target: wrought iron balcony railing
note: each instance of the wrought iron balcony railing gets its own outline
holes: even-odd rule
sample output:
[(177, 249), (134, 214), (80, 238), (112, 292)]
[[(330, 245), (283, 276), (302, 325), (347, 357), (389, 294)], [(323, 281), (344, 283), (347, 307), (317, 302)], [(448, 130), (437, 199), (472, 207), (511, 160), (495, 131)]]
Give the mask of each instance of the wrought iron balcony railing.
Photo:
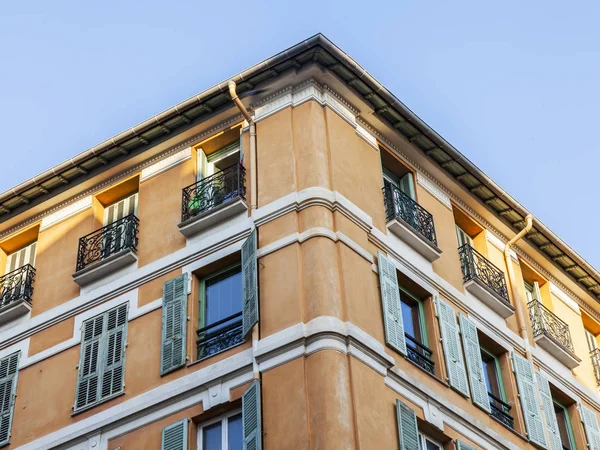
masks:
[(198, 338), (196, 342), (197, 345), (198, 359), (202, 359), (218, 353), (243, 342), (245, 337), (242, 334), (242, 312), (239, 312), (214, 323), (197, 330), (197, 334)]
[(407, 352), (407, 358), (416, 365), (432, 375), (434, 374), (434, 362), (431, 358), (433, 351), (425, 346), (409, 335), (405, 333)]
[(574, 349), (570, 334), (569, 325), (562, 320), (547, 308), (539, 300), (533, 300), (528, 303), (528, 307), (533, 330), (534, 337), (544, 335), (562, 347), (570, 353), (574, 354)]
[(505, 276), (503, 272), (495, 266), (486, 258), (468, 244), (465, 244), (459, 248), (459, 252), (464, 282), (475, 279), (478, 280), (490, 289), (502, 299), (506, 304), (510, 304)]
[(182, 194), (182, 222), (199, 215), (232, 199), (239, 197), (245, 200), (245, 170), (241, 163), (237, 163), (223, 170), (201, 180), (183, 189)]
[(590, 354), (591, 359), (594, 372), (598, 386), (600, 386), (600, 349), (594, 349)]
[(491, 410), (490, 415), (508, 427), (512, 429), (514, 428), (514, 418), (510, 414), (511, 406), (493, 394), (488, 391), (488, 395), (490, 402), (490, 406)]
[(93, 264), (104, 260), (113, 255), (125, 250), (137, 251), (139, 220), (133, 213), (116, 221), (79, 239), (79, 245), (76, 270), (77, 272)]
[(35, 274), (35, 270), (29, 263), (0, 277), (0, 308), (2, 308), (18, 301), (26, 301), (30, 304), (33, 291), (33, 285)]
[(383, 190), (385, 210), (386, 212), (386, 220), (389, 221), (395, 218), (399, 218), (406, 222), (410, 227), (421, 235), (428, 241), (437, 247), (437, 239), (434, 225), (433, 216), (416, 202), (403, 192), (396, 186), (385, 180)]

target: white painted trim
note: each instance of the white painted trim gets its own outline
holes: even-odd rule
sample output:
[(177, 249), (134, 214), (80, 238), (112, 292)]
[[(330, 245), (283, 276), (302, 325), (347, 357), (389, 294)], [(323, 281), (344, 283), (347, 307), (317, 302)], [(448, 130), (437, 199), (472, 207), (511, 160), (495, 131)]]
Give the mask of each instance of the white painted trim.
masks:
[(553, 282), (549, 281), (550, 292), (575, 312), (581, 316), (581, 310), (578, 304), (569, 296), (561, 289), (555, 284)]
[(92, 196), (90, 195), (66, 206), (44, 217), (41, 222), (40, 232), (45, 230), (92, 207)]
[(182, 151), (172, 154), (153, 164), (141, 170), (140, 183), (145, 181), (170, 169), (192, 158), (192, 148), (188, 147)]
[(452, 210), (452, 205), (448, 196), (448, 195), (423, 173), (417, 170), (417, 183), (449, 209)]
[(376, 150), (379, 151), (379, 148), (377, 140), (369, 131), (360, 125), (356, 123), (356, 132), (358, 136), (362, 138), (365, 142), (371, 146)]
[[(218, 450), (229, 449), (228, 420), (232, 417), (241, 414), (242, 410), (238, 408), (239, 409), (234, 409), (202, 423), (198, 424), (197, 429), (197, 450)], [(217, 423), (221, 423), (221, 429), (222, 433), (221, 440), (221, 449), (208, 449), (203, 447), (203, 429)], [(243, 436), (241, 436), (241, 437), (243, 441)]]
[[(487, 241), (497, 248), (499, 250), (503, 252), (504, 252), (505, 244), (502, 240), (495, 235), (489, 230), (485, 230), (486, 236)], [(517, 255), (515, 251), (511, 249), (510, 251), (510, 255), (513, 260), (517, 263), (519, 263), (519, 260)]]

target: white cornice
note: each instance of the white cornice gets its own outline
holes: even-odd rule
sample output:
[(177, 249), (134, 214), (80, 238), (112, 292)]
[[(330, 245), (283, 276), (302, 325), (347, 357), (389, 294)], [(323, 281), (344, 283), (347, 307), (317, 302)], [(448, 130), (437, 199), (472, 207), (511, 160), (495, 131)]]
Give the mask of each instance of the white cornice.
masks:
[(64, 207), (44, 217), (41, 222), (40, 231), (42, 231), (63, 221), (92, 207), (92, 196), (87, 196)]
[(417, 171), (417, 180), (418, 184), (422, 186), (426, 190), (436, 198), (445, 206), (451, 210), (452, 210), (452, 205), (448, 196), (445, 192), (428, 177), (420, 171)]
[(158, 162), (144, 168), (141, 172), (140, 182), (143, 182), (178, 165), (190, 159), (192, 155), (192, 148), (188, 146), (188, 148), (168, 156), (162, 159)]
[(578, 314), (581, 315), (581, 311), (578, 304), (561, 289), (557, 285), (552, 282), (548, 282), (550, 283), (550, 292), (554, 295), (570, 308)]

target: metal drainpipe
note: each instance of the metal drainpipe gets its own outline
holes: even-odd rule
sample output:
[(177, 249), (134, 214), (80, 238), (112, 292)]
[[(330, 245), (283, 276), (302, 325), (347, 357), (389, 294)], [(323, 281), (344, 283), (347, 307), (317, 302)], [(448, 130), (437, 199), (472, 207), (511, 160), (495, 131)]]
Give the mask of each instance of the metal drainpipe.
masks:
[[(250, 138), (250, 162), (251, 166), (250, 177), (250, 214), (252, 216), (257, 206), (257, 182), (256, 175), (257, 171), (256, 160), (256, 129), (255, 124), (251, 116), (238, 97), (236, 91), (236, 83), (231, 79), (228, 84), (230, 95), (233, 101), (249, 124)], [(253, 352), (256, 353), (259, 336), (259, 325), (258, 323), (253, 327), (252, 334), (252, 340)], [(254, 379), (260, 380), (260, 375), (258, 365), (255, 358), (253, 358), (253, 365)]]

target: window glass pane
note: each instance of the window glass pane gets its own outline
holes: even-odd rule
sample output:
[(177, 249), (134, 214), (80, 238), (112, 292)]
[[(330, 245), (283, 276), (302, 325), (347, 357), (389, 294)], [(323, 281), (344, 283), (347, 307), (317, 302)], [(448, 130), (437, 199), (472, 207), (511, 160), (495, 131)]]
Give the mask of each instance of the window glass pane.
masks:
[(427, 442), (426, 449), (427, 450), (441, 450), (439, 446), (439, 445), (436, 444), (432, 442), (427, 439), (426, 442)]
[[(241, 268), (236, 268), (217, 277), (207, 280), (205, 288), (205, 299), (206, 303), (205, 312), (205, 325), (210, 325), (232, 315), (241, 311), (242, 307), (242, 285)], [(226, 323), (221, 326), (226, 326)]]
[(222, 450), (222, 440), (221, 421), (213, 425), (203, 428), (203, 450)]
[(242, 422), (242, 414), (237, 415), (229, 418), (228, 421), (228, 450), (242, 450), (243, 445)]
[(560, 436), (562, 444), (565, 449), (569, 450), (571, 449), (568, 430), (567, 415), (566, 417), (567, 412), (563, 407), (555, 403), (554, 402), (554, 407), (556, 415)]
[(500, 399), (500, 392), (499, 387), (498, 374), (496, 368), (496, 363), (495, 359), (485, 352), (483, 350), (481, 353), (482, 360), (482, 364), (484, 375), (484, 380), (488, 391)]

